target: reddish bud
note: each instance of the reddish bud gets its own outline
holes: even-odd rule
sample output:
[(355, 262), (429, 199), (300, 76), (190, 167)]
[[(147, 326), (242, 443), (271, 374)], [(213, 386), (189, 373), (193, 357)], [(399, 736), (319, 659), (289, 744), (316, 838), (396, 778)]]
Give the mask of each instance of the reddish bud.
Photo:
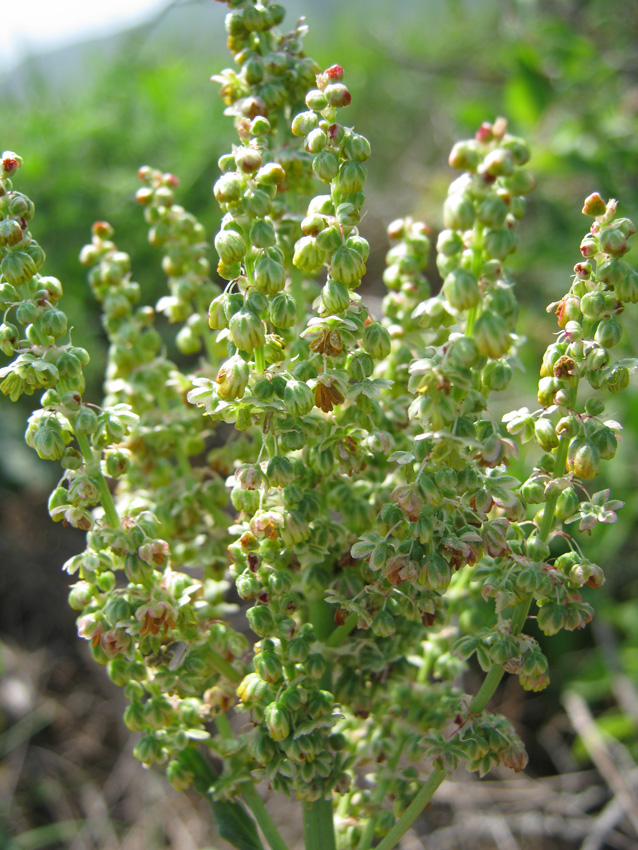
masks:
[(113, 236), (114, 231), (112, 227), (108, 222), (102, 221), (95, 221), (92, 226), (92, 234), (102, 239), (106, 238), (107, 239)]
[(344, 74), (344, 69), (340, 65), (336, 64), (326, 69), (324, 73), (330, 79), (334, 81), (340, 82), (343, 78)]

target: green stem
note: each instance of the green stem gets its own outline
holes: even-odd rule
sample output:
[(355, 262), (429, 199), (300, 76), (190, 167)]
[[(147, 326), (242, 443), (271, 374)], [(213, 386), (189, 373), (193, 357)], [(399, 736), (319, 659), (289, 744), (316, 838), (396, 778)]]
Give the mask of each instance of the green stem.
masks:
[(207, 655), (207, 659), (211, 662), (211, 666), (219, 673), (227, 678), (230, 682), (239, 683), (244, 676), (238, 671), (218, 653), (214, 650), (208, 648)]
[(358, 622), (358, 615), (355, 613), (351, 613), (347, 618), (344, 624), (334, 629), (325, 641), (326, 646), (335, 648), (341, 646), (345, 641), (348, 636), (355, 628)]
[(332, 804), (331, 800), (325, 800), (321, 799), (314, 802), (303, 802), (303, 819), (305, 846), (305, 850), (336, 850), (336, 845)]
[(120, 526), (120, 521), (111, 492), (99, 466), (99, 462), (95, 456), (86, 434), (76, 432), (75, 436), (82, 454), (86, 463), (87, 470), (97, 483), (100, 494), (100, 498), (107, 523), (113, 529), (118, 529)]
[(447, 775), (443, 770), (436, 769), (431, 774), (401, 817), (374, 850), (390, 850), (395, 847), (403, 836), (413, 824), (426, 806), (431, 800), (434, 794)]
[[(446, 776), (446, 772), (436, 769), (429, 777), (401, 817), (375, 850), (391, 850), (412, 825), (425, 807), (431, 800), (434, 794)], [(479, 690), (470, 704), (469, 710), (470, 714), (477, 714), (483, 711), (489, 703), (505, 673), (501, 665), (493, 665), (487, 674)], [(531, 595), (515, 606), (511, 620), (511, 630), (513, 634), (518, 634), (525, 623), (531, 602)]]
[[(550, 492), (543, 510), (543, 516), (539, 532), (539, 537), (546, 542), (552, 530), (554, 522), (554, 513), (560, 493), (557, 487)], [(569, 443), (569, 437), (561, 436), (555, 457), (554, 477), (560, 477), (564, 474), (566, 465)]]
[(373, 813), (367, 822), (361, 839), (359, 845), (359, 850), (367, 850), (371, 847), (374, 836), (375, 827), (378, 819), (378, 813), (384, 802), (392, 779), (396, 770), (406, 740), (403, 736), (399, 738), (396, 750), (392, 757), (388, 762), (385, 773), (385, 777), (379, 781), (371, 797), (371, 802), (373, 809)]
[(217, 727), (217, 730), (221, 737), (225, 739), (233, 739), (233, 734), (228, 717), (225, 713), (215, 716), (215, 723)]
[(254, 349), (254, 356), (256, 371), (261, 374), (265, 371), (266, 366), (264, 350), (263, 346)]
[(241, 787), (243, 796), (247, 805), (252, 812), (263, 834), (272, 850), (288, 850), (287, 846), (276, 827), (254, 785), (252, 782), (246, 782)]

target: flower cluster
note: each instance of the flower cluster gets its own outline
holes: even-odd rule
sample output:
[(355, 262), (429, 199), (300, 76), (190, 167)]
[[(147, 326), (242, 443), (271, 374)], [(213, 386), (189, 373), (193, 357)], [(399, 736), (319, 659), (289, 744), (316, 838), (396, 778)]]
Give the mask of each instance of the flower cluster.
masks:
[[(549, 682), (548, 663), (528, 625), (530, 609), (544, 634), (585, 626), (593, 614), (580, 589), (602, 585), (602, 569), (584, 556), (572, 531), (615, 520), (619, 504), (606, 489), (589, 494), (585, 484), (616, 451), (620, 425), (604, 418), (602, 394), (627, 388), (632, 362), (611, 356), (622, 335), (621, 313), (638, 298), (638, 275), (622, 258), (635, 228), (596, 194), (586, 199), (584, 213), (593, 218), (569, 292), (554, 305), (560, 332), (543, 357), (536, 410), (518, 409), (496, 422), (489, 397), (507, 388), (515, 366), (517, 301), (506, 259), (516, 250), (517, 232), (534, 179), (525, 167), (530, 155), (526, 142), (510, 134), (503, 118), (481, 126), (473, 139), (454, 145), (449, 164), (461, 173), (450, 187), (436, 244), (436, 265), (444, 283), (435, 297), (424, 274), (432, 247), (430, 227), (407, 217), (390, 223), (382, 316), (374, 316), (359, 291), (370, 249), (360, 230), (370, 144), (341, 117), (352, 99), (340, 65), (321, 70), (302, 52), (303, 23), (288, 35), (278, 32), (284, 9), (265, 0), (228, 0), (227, 38), (237, 66), (215, 75), (239, 140), (219, 161), (221, 175), (212, 188), (223, 215), (215, 240), (217, 282), (212, 281), (204, 227), (177, 203), (178, 178), (144, 166), (138, 196), (170, 290), (155, 307), (143, 306), (129, 256), (115, 246), (111, 226), (99, 221), (81, 254), (110, 344), (103, 405), (83, 400), (87, 352), (71, 343), (58, 280), (39, 274), (45, 256), (29, 232), (34, 206), (11, 182), (22, 160), (10, 151), (2, 155), (0, 182), (0, 349), (14, 360), (0, 372), (2, 391), (13, 399), (42, 390), (41, 408), (31, 416), (25, 439), (43, 459), (60, 460), (64, 473), (50, 500), (51, 516), (87, 531), (87, 549), (65, 565), (77, 579), (69, 594), (80, 634), (129, 699), (124, 722), (141, 736), (135, 752), (144, 764), (165, 763), (171, 783), (209, 793), (219, 823), (253, 823), (235, 799), (244, 798), (274, 850), (285, 847), (253, 789), (256, 781), (303, 801), (310, 848), (314, 829), (333, 848), (332, 794), (344, 795), (337, 824), (348, 846), (369, 850), (377, 834), (390, 850), (449, 771), (460, 763), (482, 775), (499, 763), (520, 771), (527, 758), (513, 725), (486, 708), (504, 672), (517, 675), (524, 689), (539, 690)], [(539, 448), (531, 474), (523, 482), (507, 470), (518, 444), (534, 440)], [(487, 675), (476, 696), (464, 693), (464, 672), (472, 655)], [(167, 359), (162, 313), (177, 329), (174, 340), (185, 367)], [(213, 753), (224, 767), (217, 773), (204, 755)]]

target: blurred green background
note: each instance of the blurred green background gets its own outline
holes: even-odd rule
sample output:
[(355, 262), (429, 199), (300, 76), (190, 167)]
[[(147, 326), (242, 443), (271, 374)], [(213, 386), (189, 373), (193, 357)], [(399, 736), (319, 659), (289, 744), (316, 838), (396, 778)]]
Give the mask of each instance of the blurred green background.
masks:
[[(446, 158), (453, 141), (472, 135), (481, 121), (507, 116), (512, 131), (530, 140), (538, 186), (531, 197), (513, 266), (518, 281), (527, 370), (499, 404), (503, 409), (534, 404), (539, 357), (557, 326), (544, 307), (566, 291), (588, 221), (580, 214), (583, 198), (594, 190), (619, 199), (623, 215), (638, 217), (638, 4), (619, 0), (404, 0), (390, 5), (386, 0), (289, 0), (287, 24), (306, 14), (308, 25), (307, 52), (323, 66), (342, 63), (353, 98), (347, 120), (371, 140), (374, 155), (369, 164), (368, 211), (362, 230), (372, 248), (365, 286), (380, 295), (387, 223), (402, 213), (424, 218), (436, 233), (441, 226), (441, 205), (453, 175)], [(46, 272), (62, 279), (75, 341), (93, 352), (89, 391), (98, 401), (104, 350), (99, 315), (76, 259), (94, 220), (106, 219), (114, 226), (119, 247), (132, 255), (134, 273), (151, 305), (162, 293), (164, 279), (135, 198), (138, 166), (145, 163), (176, 173), (181, 181), (180, 200), (214, 234), (220, 216), (211, 192), (218, 157), (234, 143), (234, 131), (209, 76), (229, 64), (223, 28), (224, 4), (188, 1), (171, 3), (149, 23), (109, 39), (30, 58), (0, 79), (1, 147), (19, 152), (25, 160), (16, 184), (37, 203), (33, 232), (48, 254)], [(593, 533), (588, 554), (604, 566), (609, 580), (593, 601), (600, 613), (598, 630), (556, 637), (547, 643), (553, 675), (549, 693), (531, 697), (521, 709), (521, 720), (534, 726), (533, 713), (555, 712), (561, 689), (576, 688), (589, 700), (600, 724), (619, 736), (637, 759), (638, 716), (614, 698), (615, 676), (624, 675), (634, 687), (638, 679), (637, 570), (638, 385), (633, 376), (634, 392), (609, 398), (608, 413), (625, 424), (625, 436), (617, 458), (594, 488), (610, 487), (627, 503), (616, 526)], [(43, 506), (54, 465), (41, 464), (21, 441), (30, 398), (21, 409), (2, 401), (0, 417), (0, 637), (34, 648), (45, 643), (67, 653), (74, 636), (71, 612), (64, 609), (64, 579), (57, 569), (75, 543), (68, 529), (63, 543), (51, 530)], [(638, 318), (632, 317), (622, 345), (627, 355), (638, 356)], [(57, 604), (42, 604), (42, 593), (50, 592)], [(440, 285), (432, 265), (432, 287)], [(636, 248), (627, 259), (638, 261)]]

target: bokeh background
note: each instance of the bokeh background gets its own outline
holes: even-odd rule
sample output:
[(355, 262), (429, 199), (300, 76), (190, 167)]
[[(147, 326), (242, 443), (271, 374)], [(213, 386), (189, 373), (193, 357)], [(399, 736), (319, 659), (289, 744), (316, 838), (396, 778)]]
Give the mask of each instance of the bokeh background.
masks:
[[(525, 367), (501, 402), (503, 410), (534, 403), (539, 358), (556, 327), (544, 306), (564, 293), (588, 222), (580, 213), (583, 198), (594, 190), (619, 199), (624, 214), (636, 218), (638, 208), (638, 5), (622, 0), (356, 0), (285, 0), (288, 24), (305, 14), (309, 25), (306, 50), (323, 66), (342, 63), (353, 98), (347, 119), (372, 141), (364, 232), (372, 247), (365, 289), (379, 296), (388, 222), (405, 213), (426, 219), (435, 233), (441, 226), (441, 205), (453, 176), (446, 157), (454, 140), (472, 135), (481, 121), (507, 115), (513, 131), (530, 139), (538, 186), (531, 197), (513, 266), (518, 280)], [(33, 232), (48, 254), (46, 270), (62, 279), (75, 342), (92, 351), (88, 392), (98, 401), (105, 350), (99, 315), (76, 259), (95, 219), (111, 221), (120, 247), (129, 252), (148, 304), (160, 297), (164, 280), (134, 196), (139, 165), (146, 163), (179, 175), (182, 201), (214, 235), (220, 215), (211, 193), (219, 156), (230, 149), (235, 134), (209, 76), (229, 64), (223, 27), (225, 5), (211, 1), (150, 2), (136, 10), (127, 3), (120, 32), (92, 30), (90, 40), (51, 50), (39, 48), (37, 3), (28, 3), (33, 38), (29, 55), (19, 58), (20, 44), (0, 44), (0, 145), (25, 157), (18, 184), (37, 204)], [(227, 846), (210, 831), (204, 803), (172, 792), (160, 776), (143, 770), (132, 760), (130, 736), (120, 720), (124, 701), (77, 639), (60, 564), (82, 546), (74, 531), (51, 524), (44, 506), (56, 472), (23, 444), (24, 423), (32, 398), (17, 406), (0, 400), (0, 845), (15, 850), (73, 848), (200, 850)], [(499, 694), (500, 706), (521, 728), (531, 754), (527, 777), (465, 786), (461, 795), (446, 785), (439, 803), (417, 823), (417, 833), (440, 849), (636, 848), (638, 840), (622, 817), (623, 798), (638, 806), (638, 532), (638, 382), (632, 378), (634, 392), (609, 398), (608, 413), (626, 426), (619, 455), (594, 488), (610, 487), (626, 504), (616, 525), (593, 533), (588, 553), (606, 569), (607, 583), (592, 599), (598, 611), (595, 627), (582, 634), (562, 634), (546, 643), (553, 673), (549, 690), (525, 698), (513, 682)], [(592, 723), (618, 774), (601, 775), (592, 759)], [(622, 345), (627, 356), (638, 356), (638, 317), (632, 317)], [(73, 11), (59, 4), (60, 27)], [(422, 847), (415, 833), (404, 846)]]

